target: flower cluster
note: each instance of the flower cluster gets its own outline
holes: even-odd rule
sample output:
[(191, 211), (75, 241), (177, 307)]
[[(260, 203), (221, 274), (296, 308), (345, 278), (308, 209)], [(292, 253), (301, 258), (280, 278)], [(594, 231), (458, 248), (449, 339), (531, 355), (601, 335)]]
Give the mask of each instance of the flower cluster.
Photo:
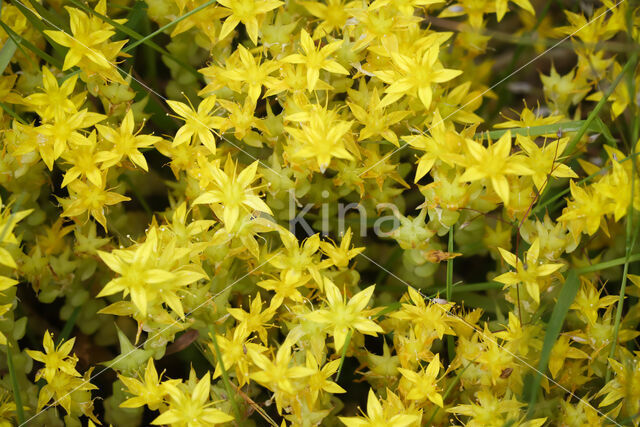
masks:
[(424, 425), (517, 426), (640, 424), (639, 274), (638, 267), (640, 109), (638, 61), (640, 9), (630, 2), (581, 3), (526, 0), (283, 0), (14, 1), (1, 7), (0, 64), (0, 352), (0, 425), (144, 425), (199, 426), (265, 423), (272, 425), (420, 426)]

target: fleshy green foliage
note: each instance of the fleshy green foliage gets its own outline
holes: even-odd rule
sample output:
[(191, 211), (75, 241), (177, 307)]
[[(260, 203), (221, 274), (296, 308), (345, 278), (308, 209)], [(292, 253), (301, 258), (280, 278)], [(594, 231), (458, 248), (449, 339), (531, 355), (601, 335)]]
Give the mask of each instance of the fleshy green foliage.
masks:
[(424, 425), (510, 426), (640, 424), (638, 229), (640, 108), (640, 10), (632, 1), (457, 0), (217, 0), (14, 0), (0, 3), (0, 127), (0, 353), (0, 425), (263, 425), (419, 426)]

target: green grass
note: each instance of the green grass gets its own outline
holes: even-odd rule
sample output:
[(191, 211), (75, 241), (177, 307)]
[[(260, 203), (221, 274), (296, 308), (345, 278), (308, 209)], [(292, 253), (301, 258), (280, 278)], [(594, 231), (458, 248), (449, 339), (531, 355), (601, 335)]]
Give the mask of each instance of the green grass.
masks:
[(546, 376), (547, 369), (552, 349), (562, 328), (569, 309), (576, 295), (580, 285), (579, 275), (576, 270), (570, 270), (562, 287), (547, 326), (542, 349), (536, 373), (533, 375), (533, 379), (526, 390), (526, 394), (528, 397), (528, 415), (530, 418), (533, 414), (538, 396), (538, 392), (543, 375)]

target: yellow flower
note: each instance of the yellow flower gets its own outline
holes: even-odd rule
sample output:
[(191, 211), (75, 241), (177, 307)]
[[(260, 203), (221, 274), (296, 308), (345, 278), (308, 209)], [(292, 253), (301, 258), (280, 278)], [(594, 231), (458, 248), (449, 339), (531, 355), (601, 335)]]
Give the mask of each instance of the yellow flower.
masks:
[(350, 226), (343, 235), (339, 246), (333, 242), (320, 242), (320, 249), (329, 259), (334, 266), (340, 269), (348, 267), (350, 260), (365, 250), (365, 247), (350, 248), (353, 233)]
[(496, 0), (496, 17), (498, 22), (500, 22), (506, 13), (508, 8), (508, 3), (511, 2), (516, 4), (525, 10), (535, 16), (535, 11), (529, 0)]
[(224, 170), (220, 169), (216, 163), (209, 166), (212, 177), (212, 181), (209, 186), (210, 190), (204, 192), (194, 200), (193, 205), (206, 204), (213, 205), (213, 210), (216, 215), (223, 220), (226, 229), (231, 231), (242, 214), (242, 210), (248, 213), (258, 211), (273, 214), (271, 210), (266, 204), (255, 192), (255, 188), (251, 187), (252, 182), (256, 179), (258, 160), (245, 168), (236, 175), (237, 165), (228, 157)]
[(60, 344), (56, 347), (53, 341), (53, 334), (47, 330), (44, 335), (43, 340), (43, 345), (45, 352), (31, 350), (27, 349), (26, 352), (32, 359), (46, 364), (37, 374), (37, 379), (44, 378), (47, 382), (51, 383), (57, 374), (62, 373), (75, 377), (82, 377), (75, 368), (78, 358), (74, 355), (69, 355), (73, 348), (75, 341), (75, 337)]
[(263, 304), (259, 292), (250, 305), (249, 313), (240, 308), (227, 308), (227, 312), (239, 322), (238, 327), (244, 328), (249, 333), (256, 332), (260, 338), (263, 344), (267, 345), (267, 331), (265, 327), (266, 323), (274, 316), (276, 307), (272, 300), (272, 304), (263, 311), (262, 308)]
[(562, 155), (570, 138), (561, 138), (549, 144), (545, 144), (541, 148), (527, 136), (517, 135), (516, 140), (528, 157), (526, 165), (533, 171), (532, 178), (535, 185), (538, 191), (542, 191), (548, 182), (549, 177), (564, 178), (578, 178), (578, 175), (568, 166), (562, 163)]
[(348, 75), (350, 72), (337, 62), (327, 58), (339, 49), (343, 42), (342, 40), (332, 42), (327, 44), (321, 48), (317, 49), (313, 40), (309, 34), (303, 29), (300, 36), (300, 43), (305, 55), (293, 54), (283, 58), (283, 62), (298, 64), (304, 64), (307, 71), (307, 90), (313, 91), (319, 78), (320, 70), (325, 70), (331, 73), (337, 74)]
[(539, 260), (540, 252), (540, 240), (536, 238), (526, 253), (524, 261), (519, 260), (516, 255), (501, 248), (498, 248), (504, 260), (517, 271), (513, 272), (507, 272), (493, 279), (496, 281), (505, 284), (505, 288), (520, 283), (524, 284), (529, 294), (537, 304), (540, 302), (540, 283), (542, 279), (552, 274), (564, 266), (564, 264), (554, 263), (542, 264)]
[[(63, 71), (77, 65), (82, 69), (87, 70), (89, 74), (97, 73), (108, 79), (124, 83), (124, 80), (115, 67), (115, 60), (123, 46), (127, 43), (127, 39), (114, 42), (108, 42), (109, 38), (116, 34), (113, 27), (97, 16), (89, 16), (80, 10), (72, 7), (65, 7), (69, 13), (71, 30), (72, 34), (68, 34), (63, 31), (44, 30), (45, 34), (59, 44), (69, 48), (63, 66)], [(98, 14), (106, 15), (106, 0), (100, 0), (94, 9)], [(118, 19), (114, 21), (121, 24), (127, 20)]]
[(293, 159), (314, 159), (323, 174), (329, 166), (333, 157), (343, 159), (352, 160), (353, 156), (347, 150), (345, 146), (350, 136), (350, 130), (353, 122), (340, 120), (337, 112), (314, 104), (309, 110), (288, 115), (285, 120), (299, 123), (298, 127), (285, 126), (285, 130), (290, 137), (292, 154)]
[(173, 139), (172, 146), (174, 147), (192, 141), (197, 137), (200, 142), (209, 149), (213, 155), (216, 151), (215, 139), (211, 128), (219, 128), (220, 118), (211, 115), (215, 107), (216, 97), (212, 95), (204, 99), (198, 106), (197, 111), (183, 103), (168, 99), (167, 103), (179, 116), (185, 123), (176, 133)]
[(336, 383), (329, 380), (336, 372), (341, 362), (341, 359), (335, 359), (327, 363), (321, 367), (311, 351), (306, 351), (306, 367), (314, 372), (303, 380), (305, 385), (309, 387), (309, 393), (310, 401), (312, 404), (316, 402), (320, 391), (322, 391), (333, 394), (338, 393), (346, 393), (346, 390), (341, 387)]
[(358, 141), (371, 139), (375, 136), (381, 136), (386, 140), (399, 147), (398, 139), (391, 127), (399, 122), (411, 113), (408, 111), (399, 111), (385, 112), (379, 97), (377, 88), (374, 88), (370, 96), (366, 111), (362, 106), (355, 103), (347, 101), (347, 104), (355, 118), (364, 126), (359, 133)]
[(167, 393), (170, 397), (169, 408), (151, 422), (151, 424), (156, 425), (162, 425), (169, 424), (175, 427), (203, 427), (225, 423), (233, 421), (234, 417), (212, 407), (213, 402), (208, 402), (211, 390), (210, 375), (208, 371), (189, 394), (186, 393), (176, 385), (171, 383), (163, 383)]
[(218, 3), (230, 10), (230, 16), (227, 17), (220, 31), (219, 37), (221, 40), (228, 36), (239, 23), (244, 24), (250, 39), (257, 46), (259, 27), (265, 14), (270, 11), (279, 7), (283, 2), (276, 0), (218, 0)]
[(414, 96), (419, 98), (426, 110), (431, 106), (433, 94), (433, 84), (447, 82), (460, 75), (463, 71), (444, 68), (438, 60), (439, 46), (435, 45), (413, 55), (392, 51), (391, 56), (395, 71), (388, 70), (376, 72), (376, 76), (386, 83), (390, 84), (385, 91), (388, 95), (382, 100), (382, 106), (390, 105), (406, 95)]
[[(240, 44), (237, 49), (240, 60), (240, 64), (232, 69), (224, 71), (223, 76), (228, 79), (237, 82), (242, 83), (246, 88), (249, 100), (255, 105), (260, 96), (262, 86), (269, 86), (277, 82), (276, 78), (269, 75), (280, 68), (278, 61), (267, 60), (261, 63), (257, 61), (252, 53)], [(201, 91), (205, 92), (206, 88)]]
[[(14, 233), (14, 229), (19, 222), (33, 212), (33, 209), (18, 211), (12, 213), (10, 209), (4, 205), (0, 197), (0, 265), (13, 269), (17, 269), (18, 267), (11, 253), (6, 247), (18, 246), (20, 242)], [(0, 293), (18, 284), (18, 281), (0, 274)], [(0, 341), (5, 337), (0, 334)], [(6, 313), (9, 310), (5, 310), (2, 314)], [(14, 304), (8, 304), (9, 308)], [(4, 305), (3, 309), (8, 307)]]
[(82, 145), (75, 146), (62, 154), (63, 158), (72, 165), (67, 171), (61, 184), (61, 189), (81, 177), (85, 177), (91, 183), (97, 187), (102, 186), (103, 178), (102, 172), (98, 166), (99, 160), (95, 149), (97, 145), (95, 130), (87, 137), (81, 135), (81, 139), (85, 141)]
[(605, 384), (603, 388), (597, 393), (598, 396), (605, 395), (605, 396), (598, 406), (601, 408), (608, 406), (624, 398), (622, 406), (625, 414), (632, 416), (640, 411), (640, 364), (637, 359), (637, 354), (634, 358), (626, 353), (622, 363), (609, 357), (608, 361), (615, 375), (612, 380)]
[[(266, 352), (267, 348), (261, 345), (247, 341), (251, 331), (247, 331), (246, 324), (240, 324), (235, 327), (232, 332), (227, 332), (226, 336), (216, 335), (222, 358), (216, 361), (215, 370), (213, 375), (213, 379), (220, 377), (222, 373), (221, 362), (228, 372), (233, 367), (240, 387), (243, 386), (249, 382), (250, 366), (252, 366), (250, 353), (260, 354)], [(212, 353), (215, 354), (215, 346), (210, 342), (209, 347)]]
[(320, 20), (313, 33), (313, 38), (317, 39), (329, 34), (334, 31), (341, 31), (345, 28), (347, 21), (350, 16), (349, 10), (356, 7), (357, 2), (350, 2), (346, 3), (341, 0), (329, 0), (325, 3), (314, 1), (301, 1), (300, 4), (304, 6), (312, 15)]
[[(520, 418), (520, 408), (525, 405), (514, 399), (502, 398), (497, 398), (491, 390), (481, 389), (475, 395), (476, 401), (471, 404), (458, 405), (447, 410), (447, 412), (466, 416), (470, 417), (467, 424), (469, 427), (502, 426), (506, 422)], [(524, 423), (520, 423), (516, 421), (517, 425), (523, 426), (526, 424), (528, 427), (541, 426), (540, 419)]]
[(562, 214), (556, 221), (566, 223), (572, 233), (575, 240), (578, 240), (579, 236), (582, 232), (592, 235), (597, 232), (601, 225), (606, 232), (606, 227), (605, 216), (610, 210), (611, 201), (607, 200), (601, 192), (597, 191), (591, 186), (580, 187), (571, 180), (570, 185), (572, 199), (568, 199), (567, 206), (563, 210)]
[(511, 147), (511, 132), (507, 131), (497, 142), (486, 148), (480, 143), (470, 140), (466, 140), (466, 146), (471, 158), (470, 163), (463, 175), (462, 174), (461, 180), (473, 182), (482, 179), (489, 179), (494, 190), (507, 207), (509, 204), (509, 183), (507, 177), (509, 175), (529, 175), (533, 173), (524, 163), (522, 157), (517, 155), (510, 155)]
[(323, 324), (327, 328), (331, 328), (331, 333), (334, 339), (335, 351), (340, 352), (345, 342), (347, 334), (351, 330), (356, 330), (364, 334), (374, 336), (378, 333), (385, 332), (382, 328), (369, 318), (371, 311), (365, 309), (368, 304), (375, 289), (375, 285), (370, 286), (364, 290), (357, 293), (347, 302), (336, 285), (330, 280), (325, 277), (324, 284), (324, 289), (328, 305), (327, 309), (316, 310), (306, 315), (306, 319)]
[(91, 183), (87, 183), (79, 181), (73, 181), (68, 186), (70, 198), (68, 199), (58, 198), (64, 209), (60, 216), (69, 217), (77, 217), (87, 212), (97, 220), (102, 225), (105, 230), (107, 229), (106, 218), (104, 212), (105, 206), (114, 205), (126, 201), (131, 200), (130, 198), (117, 193), (108, 191), (104, 189), (104, 178), (101, 185), (97, 186)]
[(162, 404), (167, 393), (165, 386), (167, 384), (175, 384), (180, 382), (180, 380), (168, 380), (163, 383), (161, 379), (162, 373), (159, 377), (154, 365), (153, 358), (149, 358), (145, 369), (143, 381), (121, 375), (117, 376), (127, 388), (127, 391), (134, 396), (126, 400), (119, 405), (122, 408), (136, 408), (146, 405), (152, 410), (157, 410)]
[(565, 335), (561, 335), (555, 343), (552, 350), (549, 362), (549, 369), (553, 378), (556, 378), (559, 372), (562, 368), (567, 358), (576, 359), (588, 359), (590, 356), (583, 351), (570, 345), (569, 336)]
[(305, 285), (310, 280), (310, 276), (303, 274), (299, 271), (293, 270), (281, 270), (279, 279), (269, 279), (258, 282), (257, 285), (265, 289), (275, 291), (272, 301), (273, 308), (278, 307), (287, 299), (297, 302), (304, 302), (304, 297), (297, 289), (297, 288)]
[(286, 343), (279, 347), (274, 360), (272, 360), (266, 356), (252, 351), (249, 353), (253, 362), (259, 370), (250, 375), (251, 379), (263, 385), (276, 393), (276, 403), (278, 407), (278, 411), (281, 412), (282, 406), (283, 392), (292, 396), (295, 392), (291, 380), (307, 377), (313, 374), (313, 370), (307, 367), (299, 366), (290, 366), (292, 362), (291, 345)]
[(36, 145), (44, 162), (50, 170), (52, 170), (54, 161), (58, 159), (68, 148), (68, 144), (82, 145), (87, 143), (86, 140), (79, 131), (82, 129), (92, 126), (106, 118), (103, 114), (89, 112), (85, 109), (69, 115), (55, 117), (54, 123), (47, 123), (37, 128), (39, 133)]
[(84, 101), (86, 96), (84, 92), (73, 97), (73, 92), (79, 75), (73, 75), (65, 80), (60, 86), (54, 75), (47, 67), (42, 67), (43, 88), (43, 93), (35, 93), (26, 97), (25, 100), (29, 105), (34, 107), (36, 111), (44, 121), (49, 121), (56, 117), (64, 117), (65, 115), (75, 113)]
[(399, 367), (398, 370), (411, 384), (411, 388), (406, 397), (408, 400), (414, 400), (423, 401), (427, 399), (440, 407), (443, 407), (443, 397), (438, 393), (437, 378), (440, 368), (440, 363), (439, 356), (437, 353), (434, 358), (429, 363), (426, 369), (417, 372)]
[(268, 260), (270, 264), (280, 270), (292, 270), (301, 273), (308, 272), (314, 280), (322, 290), (323, 280), (319, 270), (329, 267), (324, 263), (320, 262), (317, 253), (320, 247), (320, 239), (319, 234), (315, 234), (301, 242), (292, 233), (285, 229), (278, 229), (284, 247)]
[[(180, 268), (169, 271), (171, 265), (161, 264), (166, 261), (156, 255), (160, 248), (158, 243), (157, 230), (154, 226), (149, 231), (145, 242), (134, 247), (123, 250), (115, 250), (110, 253), (98, 250), (98, 254), (108, 267), (120, 275), (106, 284), (97, 297), (103, 297), (123, 291), (125, 296), (130, 294), (132, 302), (142, 315), (146, 316), (149, 310), (149, 306), (165, 303), (181, 317), (185, 317), (179, 292), (188, 285), (206, 277), (203, 273), (184, 268)], [(184, 256), (189, 251), (172, 245), (167, 245), (167, 256), (172, 257), (174, 262)]]
[(425, 153), (420, 156), (420, 158), (417, 163), (414, 182), (418, 182), (423, 177), (430, 172), (437, 160), (439, 160), (451, 167), (455, 167), (456, 163), (460, 163), (461, 153), (465, 138), (457, 133), (452, 125), (446, 126), (438, 110), (434, 112), (431, 126), (429, 130), (430, 136), (422, 135), (410, 135), (401, 137), (412, 147)]
[(161, 141), (162, 138), (150, 135), (138, 135), (142, 128), (141, 128), (134, 134), (134, 122), (133, 111), (129, 108), (118, 130), (102, 125), (96, 125), (96, 128), (104, 140), (114, 144), (109, 150), (102, 151), (97, 154), (98, 161), (102, 163), (102, 169), (106, 169), (111, 167), (120, 163), (125, 155), (132, 162), (146, 171), (149, 170), (144, 155), (138, 151), (141, 148), (146, 148)]
[(99, 388), (90, 383), (92, 368), (85, 373), (84, 377), (79, 377), (60, 372), (52, 377), (51, 381), (47, 381), (47, 384), (42, 387), (38, 396), (37, 410), (41, 411), (53, 398), (54, 402), (50, 405), (61, 405), (69, 415), (81, 413), (95, 421), (99, 422), (93, 413), (93, 403), (90, 392)]
[(414, 288), (408, 287), (408, 294), (410, 299), (413, 304), (405, 303), (402, 304), (402, 309), (391, 314), (391, 317), (405, 321), (409, 323), (415, 331), (418, 336), (424, 337), (431, 342), (436, 339), (442, 339), (445, 334), (451, 335), (455, 335), (449, 324), (451, 321), (448, 313), (451, 309), (452, 303), (442, 304), (432, 303), (426, 304), (424, 298)]
[[(404, 427), (409, 426), (420, 421), (420, 416), (416, 415), (397, 413), (389, 414), (387, 408), (383, 407), (372, 389), (370, 389), (368, 394), (367, 407), (367, 414), (363, 414), (363, 417), (339, 417), (340, 421), (348, 427), (370, 427), (385, 426)], [(389, 389), (388, 393), (393, 394)]]

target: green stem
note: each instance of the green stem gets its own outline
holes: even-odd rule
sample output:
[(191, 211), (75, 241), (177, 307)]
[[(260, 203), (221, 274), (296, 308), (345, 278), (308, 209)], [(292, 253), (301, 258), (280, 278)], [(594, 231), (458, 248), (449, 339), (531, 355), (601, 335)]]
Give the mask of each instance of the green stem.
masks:
[(33, 52), (45, 61), (59, 69), (62, 69), (63, 63), (40, 49), (27, 40), (22, 37), (16, 33), (7, 25), (4, 22), (0, 21), (0, 25), (3, 29), (12, 39), (16, 40), (19, 44), (24, 46)]
[(13, 389), (14, 401), (16, 405), (16, 411), (19, 425), (23, 424), (25, 419), (24, 414), (24, 410), (23, 406), (16, 374), (15, 369), (13, 362), (12, 350), (8, 342), (7, 344), (7, 359), (8, 369), (10, 374), (12, 387)]
[[(629, 264), (629, 260), (635, 244), (638, 233), (632, 233), (633, 229), (634, 209), (633, 205), (635, 178), (636, 173), (635, 162), (632, 162), (630, 200), (627, 213), (625, 228), (625, 260), (622, 279), (616, 311), (613, 335), (609, 355), (609, 359), (613, 359), (616, 351), (626, 289)], [(631, 83), (628, 79), (629, 89), (635, 92), (633, 80), (636, 77), (632, 74), (636, 64), (637, 56), (632, 56), (634, 66), (629, 69), (630, 71)], [(610, 364), (607, 364), (607, 368), (604, 382), (608, 383), (611, 377), (611, 373)], [(636, 139), (632, 139), (630, 144), (631, 148), (630, 156), (635, 155), (635, 143)], [(635, 128), (638, 120), (637, 115), (637, 108), (634, 115), (634, 122), (633, 127)]]
[(230, 383), (228, 373), (225, 367), (220, 349), (217, 341), (216, 332), (212, 325), (209, 325), (209, 331), (212, 338), (212, 341), (218, 363), (220, 365), (223, 381), (224, 386), (227, 393), (235, 414), (238, 421), (241, 419), (241, 414), (233, 393)]
[(79, 307), (75, 307), (71, 315), (65, 324), (62, 330), (57, 339), (57, 345), (68, 339), (74, 327), (78, 317), (81, 310), (81, 306), (77, 306)]
[(126, 53), (128, 52), (137, 46), (149, 40), (168, 29), (173, 27), (180, 22), (196, 13), (213, 4), (217, 2), (217, 0), (210, 0), (205, 3), (199, 6), (176, 19), (161, 27), (157, 30), (148, 35), (125, 47), (122, 52)]
[(353, 333), (353, 329), (350, 329), (343, 344), (340, 361), (335, 380), (337, 382), (340, 376), (340, 375), (346, 356), (347, 349), (350, 343), (351, 338)]
[(606, 90), (603, 95), (580, 128), (567, 145), (562, 155), (572, 153), (580, 140), (584, 135), (592, 122), (596, 118), (608, 99), (622, 79), (633, 65), (635, 64), (637, 57), (637, 53), (634, 53), (624, 66), (621, 72)]
[(8, 107), (5, 103), (1, 102), (0, 103), (0, 108), (1, 108), (12, 117), (16, 120), (22, 124), (26, 124), (27, 122), (23, 119), (12, 109)]
[(533, 137), (549, 134), (555, 134), (560, 130), (563, 132), (574, 132), (579, 130), (587, 120), (578, 120), (576, 121), (570, 121), (552, 124), (526, 127), (477, 132), (474, 136), (475, 139), (489, 139), (494, 140), (498, 139), (508, 131), (511, 131), (512, 136), (521, 135)]
[[(449, 258), (447, 261), (446, 272), (446, 297), (447, 301), (450, 301), (452, 296), (453, 274), (453, 259)], [(453, 360), (455, 353), (455, 347), (452, 335), (447, 335), (447, 345), (449, 360)], [(452, 225), (449, 230), (448, 245), (448, 250), (449, 254), (453, 253), (454, 239), (454, 228)]]
[(602, 270), (632, 262), (640, 261), (640, 252), (635, 254), (631, 255), (627, 258), (627, 256), (603, 262), (589, 266), (584, 267), (575, 269), (578, 274), (585, 274)]

